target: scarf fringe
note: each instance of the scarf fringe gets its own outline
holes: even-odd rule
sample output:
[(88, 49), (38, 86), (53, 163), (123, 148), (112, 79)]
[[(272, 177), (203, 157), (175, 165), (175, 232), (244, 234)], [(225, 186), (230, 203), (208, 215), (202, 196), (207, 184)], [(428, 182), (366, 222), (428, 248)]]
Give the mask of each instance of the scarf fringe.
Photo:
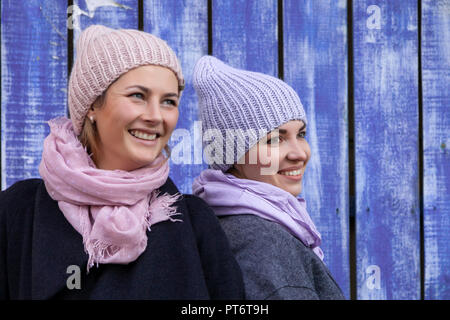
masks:
[(181, 198), (181, 194), (177, 193), (173, 195), (167, 193), (160, 195), (159, 191), (156, 190), (151, 193), (149, 197), (149, 201), (150, 205), (145, 216), (145, 225), (147, 230), (151, 231), (150, 226), (160, 221), (154, 221), (154, 213), (158, 212), (162, 213), (161, 216), (168, 218), (172, 222), (180, 222), (183, 220), (173, 218), (174, 215), (181, 215), (177, 211), (177, 207), (172, 205)]
[[(173, 216), (182, 214), (177, 212), (177, 207), (171, 206), (181, 198), (181, 194), (177, 193), (172, 195), (166, 193), (162, 195), (156, 190), (149, 195), (149, 206), (145, 218), (144, 229), (151, 231), (150, 226), (158, 222), (166, 220), (164, 219), (155, 221), (153, 218), (155, 212), (161, 212), (163, 218), (166, 218), (173, 222), (180, 222), (183, 220), (173, 218)], [(83, 241), (86, 253), (89, 255), (87, 266), (87, 273), (89, 273), (89, 269), (96, 265), (98, 268), (98, 264), (114, 255), (121, 250), (121, 247), (116, 245), (106, 243), (99, 240), (86, 240), (88, 241)], [(88, 238), (88, 231), (85, 224), (82, 224), (82, 228), (83, 240)], [(147, 241), (147, 236), (142, 244), (145, 246)]]
[(98, 267), (98, 264), (102, 261), (112, 256), (118, 252), (121, 248), (115, 245), (105, 243), (99, 240), (91, 241), (85, 249), (89, 255), (87, 266), (87, 271), (89, 274), (89, 269), (95, 265)]

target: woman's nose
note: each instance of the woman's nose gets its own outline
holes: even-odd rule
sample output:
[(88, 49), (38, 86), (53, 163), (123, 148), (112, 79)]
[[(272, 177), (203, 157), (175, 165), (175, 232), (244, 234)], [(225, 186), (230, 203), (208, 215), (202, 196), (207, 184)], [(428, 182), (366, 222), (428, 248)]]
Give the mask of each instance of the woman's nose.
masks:
[(159, 101), (150, 101), (146, 106), (144, 113), (142, 115), (142, 120), (154, 123), (158, 123), (162, 122), (162, 118), (161, 107)]
[(299, 142), (297, 143), (291, 143), (289, 147), (289, 150), (286, 156), (288, 160), (295, 161), (306, 161), (308, 158), (308, 147), (306, 142)]

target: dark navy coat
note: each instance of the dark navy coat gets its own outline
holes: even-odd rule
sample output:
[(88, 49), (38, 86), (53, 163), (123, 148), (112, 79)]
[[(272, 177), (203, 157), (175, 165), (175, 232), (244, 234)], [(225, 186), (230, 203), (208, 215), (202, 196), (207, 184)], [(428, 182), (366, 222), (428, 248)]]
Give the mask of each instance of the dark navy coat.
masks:
[[(152, 226), (151, 231), (147, 231), (148, 244), (146, 249), (137, 260), (127, 265), (109, 264), (101, 264), (86, 271), (88, 256), (85, 252), (81, 235), (69, 224), (60, 210), (56, 201), (50, 198), (41, 179), (31, 179), (18, 182), (0, 194), (0, 300), (9, 299), (47, 299), (51, 298), (64, 299), (244, 299), (244, 287), (241, 272), (233, 256), (225, 235), (211, 209), (200, 199), (191, 195), (185, 195), (176, 204), (181, 215), (177, 216), (182, 222), (163, 221)], [(159, 190), (163, 193), (175, 194), (178, 190), (169, 178)], [(76, 275), (80, 274), (79, 281), (80, 289), (74, 288), (76, 282), (72, 281)]]

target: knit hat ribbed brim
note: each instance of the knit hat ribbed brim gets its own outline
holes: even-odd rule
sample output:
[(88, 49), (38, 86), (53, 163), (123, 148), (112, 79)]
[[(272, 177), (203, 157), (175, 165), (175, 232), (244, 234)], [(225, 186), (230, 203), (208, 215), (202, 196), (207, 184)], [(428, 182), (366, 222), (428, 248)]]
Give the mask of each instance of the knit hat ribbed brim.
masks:
[[(213, 56), (204, 56), (195, 65), (193, 75), (193, 84), (198, 96), (199, 113), (203, 130), (214, 129), (221, 131), (223, 139), (216, 139), (203, 142), (203, 147), (208, 146), (216, 151), (223, 151), (221, 159), (232, 159), (231, 163), (224, 161), (220, 163), (212, 159), (208, 160), (211, 168), (226, 171), (265, 135), (283, 124), (292, 120), (302, 120), (305, 124), (307, 123), (305, 111), (298, 95), (291, 87), (281, 80), (265, 74), (233, 68)], [(234, 148), (234, 141), (232, 148), (226, 146), (226, 136), (229, 129), (236, 130), (237, 140), (240, 147)]]
[(107, 89), (112, 82), (128, 71), (139, 66), (148, 65), (157, 65), (169, 68), (174, 72), (178, 80), (180, 91), (184, 88), (184, 80), (180, 64), (175, 54), (165, 41), (151, 34), (141, 31), (130, 29), (113, 29), (99, 25), (92, 25), (84, 30), (77, 41), (76, 50), (77, 56), (70, 76), (68, 90), (68, 106), (75, 133), (80, 135), (86, 115), (93, 102)]

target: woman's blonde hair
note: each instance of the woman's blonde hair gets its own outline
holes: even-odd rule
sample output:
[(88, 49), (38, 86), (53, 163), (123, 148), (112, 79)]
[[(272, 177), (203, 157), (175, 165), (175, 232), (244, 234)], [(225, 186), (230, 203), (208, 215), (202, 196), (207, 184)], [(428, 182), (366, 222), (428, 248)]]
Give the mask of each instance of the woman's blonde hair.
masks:
[[(99, 148), (99, 137), (95, 123), (91, 122), (86, 115), (80, 135), (78, 137), (81, 143), (85, 148), (87, 153), (91, 156), (98, 154)], [(104, 91), (94, 102), (90, 108), (101, 108), (104, 104), (106, 100), (106, 91)]]

